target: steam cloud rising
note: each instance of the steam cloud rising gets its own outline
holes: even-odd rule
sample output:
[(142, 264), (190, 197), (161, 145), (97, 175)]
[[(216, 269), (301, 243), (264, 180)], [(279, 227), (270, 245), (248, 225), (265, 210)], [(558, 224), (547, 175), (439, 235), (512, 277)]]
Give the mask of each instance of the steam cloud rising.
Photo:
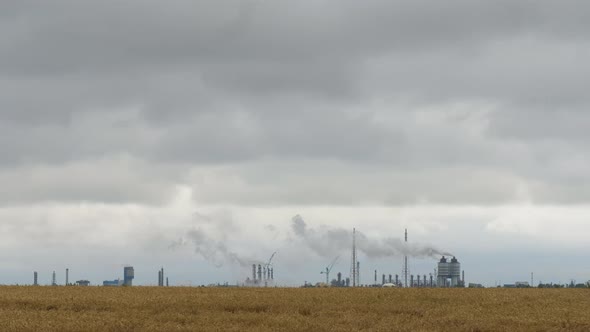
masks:
[[(170, 249), (175, 249), (182, 246), (192, 245), (196, 253), (200, 255), (206, 260), (218, 268), (226, 264), (237, 264), (243, 267), (247, 267), (253, 264), (261, 264), (261, 261), (244, 257), (227, 247), (228, 238), (229, 234), (236, 231), (236, 227), (233, 223), (230, 216), (225, 215), (220, 217), (214, 218), (197, 213), (194, 213), (195, 221), (198, 228), (192, 229), (187, 231), (185, 236), (169, 246)], [(208, 232), (204, 230), (209, 226), (214, 226), (217, 232)]]
[[(194, 248), (195, 252), (216, 267), (220, 267), (226, 264), (236, 264), (243, 267), (248, 267), (253, 264), (263, 264), (261, 260), (247, 258), (228, 247), (230, 234), (237, 233), (237, 227), (227, 215), (219, 217), (210, 217), (195, 213), (195, 228), (187, 231), (183, 237), (170, 245), (170, 249), (189, 245)], [(322, 226), (318, 228), (310, 228), (299, 214), (291, 219), (291, 230), (295, 237), (303, 242), (311, 251), (322, 257), (331, 257), (350, 251), (352, 243), (352, 230)], [(356, 243), (358, 251), (370, 258), (377, 258), (401, 256), (439, 258), (436, 256), (453, 255), (430, 246), (415, 244), (407, 244), (397, 238), (371, 239), (361, 232), (356, 231)], [(273, 228), (264, 227), (261, 232), (266, 231), (272, 233), (277, 231)], [(289, 243), (287, 240), (282, 243)]]
[[(352, 232), (341, 228), (328, 228), (324, 227), (317, 229), (309, 228), (303, 219), (299, 214), (292, 218), (292, 229), (294, 234), (301, 239), (313, 251), (321, 256), (332, 256), (351, 249), (352, 237)], [(371, 258), (376, 258), (396, 256), (425, 257), (437, 258), (442, 255), (453, 255), (429, 246), (414, 244), (407, 244), (397, 238), (374, 239), (370, 239), (361, 232), (356, 231), (356, 245), (358, 250)]]
[(181, 239), (177, 242), (173, 243), (170, 247), (176, 247), (180, 245), (186, 245), (188, 242), (194, 245), (194, 250), (210, 263), (217, 267), (222, 267), (225, 263), (234, 264), (238, 264), (244, 268), (253, 264), (259, 264), (262, 262), (252, 259), (244, 258), (227, 248), (225, 243), (212, 238), (201, 229), (187, 231), (186, 238)]

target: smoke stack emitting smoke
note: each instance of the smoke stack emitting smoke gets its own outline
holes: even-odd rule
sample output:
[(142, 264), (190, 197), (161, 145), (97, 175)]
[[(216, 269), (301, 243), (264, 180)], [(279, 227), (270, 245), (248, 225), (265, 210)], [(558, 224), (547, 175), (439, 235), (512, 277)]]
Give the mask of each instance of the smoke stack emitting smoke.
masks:
[[(216, 236), (200, 227), (189, 230), (184, 237), (170, 245), (170, 250), (181, 246), (192, 245), (196, 253), (215, 266), (220, 267), (226, 264), (236, 264), (243, 267), (250, 267), (254, 264), (264, 264), (261, 260), (246, 258), (228, 247), (228, 233), (236, 233), (236, 228), (231, 226), (231, 222), (224, 221), (219, 228)], [(291, 232), (311, 250), (318, 255), (324, 257), (331, 257), (336, 254), (340, 254), (350, 249), (352, 235), (350, 230), (322, 226), (316, 229), (308, 227), (306, 223), (300, 215), (295, 215), (291, 221)], [(426, 257), (439, 258), (436, 256), (447, 255), (452, 256), (452, 254), (427, 246), (413, 244), (408, 245), (398, 238), (371, 239), (357, 230), (357, 249), (368, 257), (373, 258), (391, 257), (395, 256)], [(198, 222), (212, 223), (212, 219), (195, 213)]]

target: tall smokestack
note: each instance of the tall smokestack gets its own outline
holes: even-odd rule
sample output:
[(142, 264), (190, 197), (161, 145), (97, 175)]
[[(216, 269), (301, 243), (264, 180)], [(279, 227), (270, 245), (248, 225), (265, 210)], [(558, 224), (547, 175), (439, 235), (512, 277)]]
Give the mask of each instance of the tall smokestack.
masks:
[(358, 277), (357, 276), (358, 272), (357, 265), (356, 242), (356, 231), (354, 227), (353, 230), (353, 237), (352, 250), (351, 271), (352, 287), (356, 287), (357, 285), (357, 281)]
[(357, 285), (359, 286), (361, 285), (360, 274), (360, 263), (361, 262), (357, 261), (357, 270), (356, 274), (357, 278)]
[(374, 273), (374, 285), (377, 285), (377, 270), (375, 270)]
[(38, 274), (35, 270), (34, 275), (34, 286), (38, 286)]
[(414, 285), (414, 276), (412, 275), (410, 275), (410, 287), (413, 287)]
[(252, 267), (252, 279), (255, 283), (257, 279), (256, 276), (256, 264), (253, 264)]
[(384, 273), (382, 276), (382, 285), (386, 283), (386, 276)]
[[(404, 280), (404, 286), (407, 287), (408, 287), (408, 276), (409, 272), (408, 267), (408, 257), (406, 254), (404, 257), (404, 266), (403, 270)], [(407, 249), (407, 246), (408, 238), (407, 229), (405, 229), (405, 245)]]
[(263, 277), (262, 279), (262, 267), (259, 263), (258, 268), (258, 280), (261, 281), (262, 281)]
[(69, 285), (69, 268), (66, 268), (66, 275), (65, 284), (66, 286)]
[(169, 287), (169, 281), (167, 276), (166, 279), (166, 287)]
[(57, 285), (56, 282), (56, 275), (55, 271), (53, 271), (52, 276), (52, 286), (56, 286)]
[(392, 283), (392, 276), (393, 275), (389, 274), (389, 280), (388, 278), (389, 283)]

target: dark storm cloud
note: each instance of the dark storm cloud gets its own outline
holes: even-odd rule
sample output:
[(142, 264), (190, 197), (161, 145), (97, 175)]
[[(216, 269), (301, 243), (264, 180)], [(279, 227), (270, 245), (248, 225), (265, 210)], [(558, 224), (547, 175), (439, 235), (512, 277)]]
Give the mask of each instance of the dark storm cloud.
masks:
[[(589, 106), (587, 56), (590, 50), (586, 1), (498, 1), (485, 3), (469, 1), (269, 1), (259, 0), (207, 1), (22, 1), (0, 3), (0, 127), (3, 133), (0, 176), (10, 179), (17, 190), (8, 190), (0, 198), (3, 202), (48, 200), (161, 201), (176, 184), (193, 184), (196, 197), (206, 201), (242, 204), (356, 204), (366, 202), (405, 204), (422, 201), (453, 204), (509, 202), (519, 186), (525, 185), (533, 198), (546, 202), (585, 202), (590, 196), (579, 184), (589, 179), (583, 170), (588, 163), (585, 107)], [(74, 185), (59, 187), (51, 183), (68, 182), (72, 165), (84, 165), (84, 172), (102, 174), (104, 181), (88, 181), (77, 170)], [(122, 158), (133, 160), (133, 165), (116, 162)], [(560, 160), (576, 157), (572, 166)], [(289, 175), (273, 166), (289, 168)], [(109, 172), (100, 172), (106, 163)]]

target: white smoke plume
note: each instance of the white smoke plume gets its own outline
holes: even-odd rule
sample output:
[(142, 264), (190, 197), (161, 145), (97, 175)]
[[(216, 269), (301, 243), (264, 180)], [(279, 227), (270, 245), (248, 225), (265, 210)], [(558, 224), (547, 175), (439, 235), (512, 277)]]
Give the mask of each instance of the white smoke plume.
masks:
[(226, 264), (237, 264), (243, 267), (248, 267), (254, 264), (261, 264), (261, 261), (245, 257), (230, 249), (227, 245), (229, 236), (237, 231), (236, 227), (233, 223), (230, 215), (225, 214), (215, 217), (206, 216), (195, 212), (195, 228), (188, 230), (185, 235), (177, 241), (173, 242), (169, 247), (171, 249), (189, 245), (193, 247), (195, 252), (216, 267), (220, 267)]
[[(352, 241), (352, 231), (341, 228), (330, 228), (323, 226), (318, 229), (309, 228), (303, 219), (300, 215), (296, 215), (292, 219), (291, 227), (294, 234), (299, 238), (313, 251), (317, 254), (324, 257), (329, 257), (351, 249)], [(424, 257), (428, 257), (437, 258), (443, 255), (453, 255), (447, 252), (442, 251), (430, 246), (415, 244), (408, 244), (397, 238), (393, 238), (371, 239), (361, 232), (356, 231), (356, 243), (357, 249), (368, 257), (376, 258), (397, 256)]]

